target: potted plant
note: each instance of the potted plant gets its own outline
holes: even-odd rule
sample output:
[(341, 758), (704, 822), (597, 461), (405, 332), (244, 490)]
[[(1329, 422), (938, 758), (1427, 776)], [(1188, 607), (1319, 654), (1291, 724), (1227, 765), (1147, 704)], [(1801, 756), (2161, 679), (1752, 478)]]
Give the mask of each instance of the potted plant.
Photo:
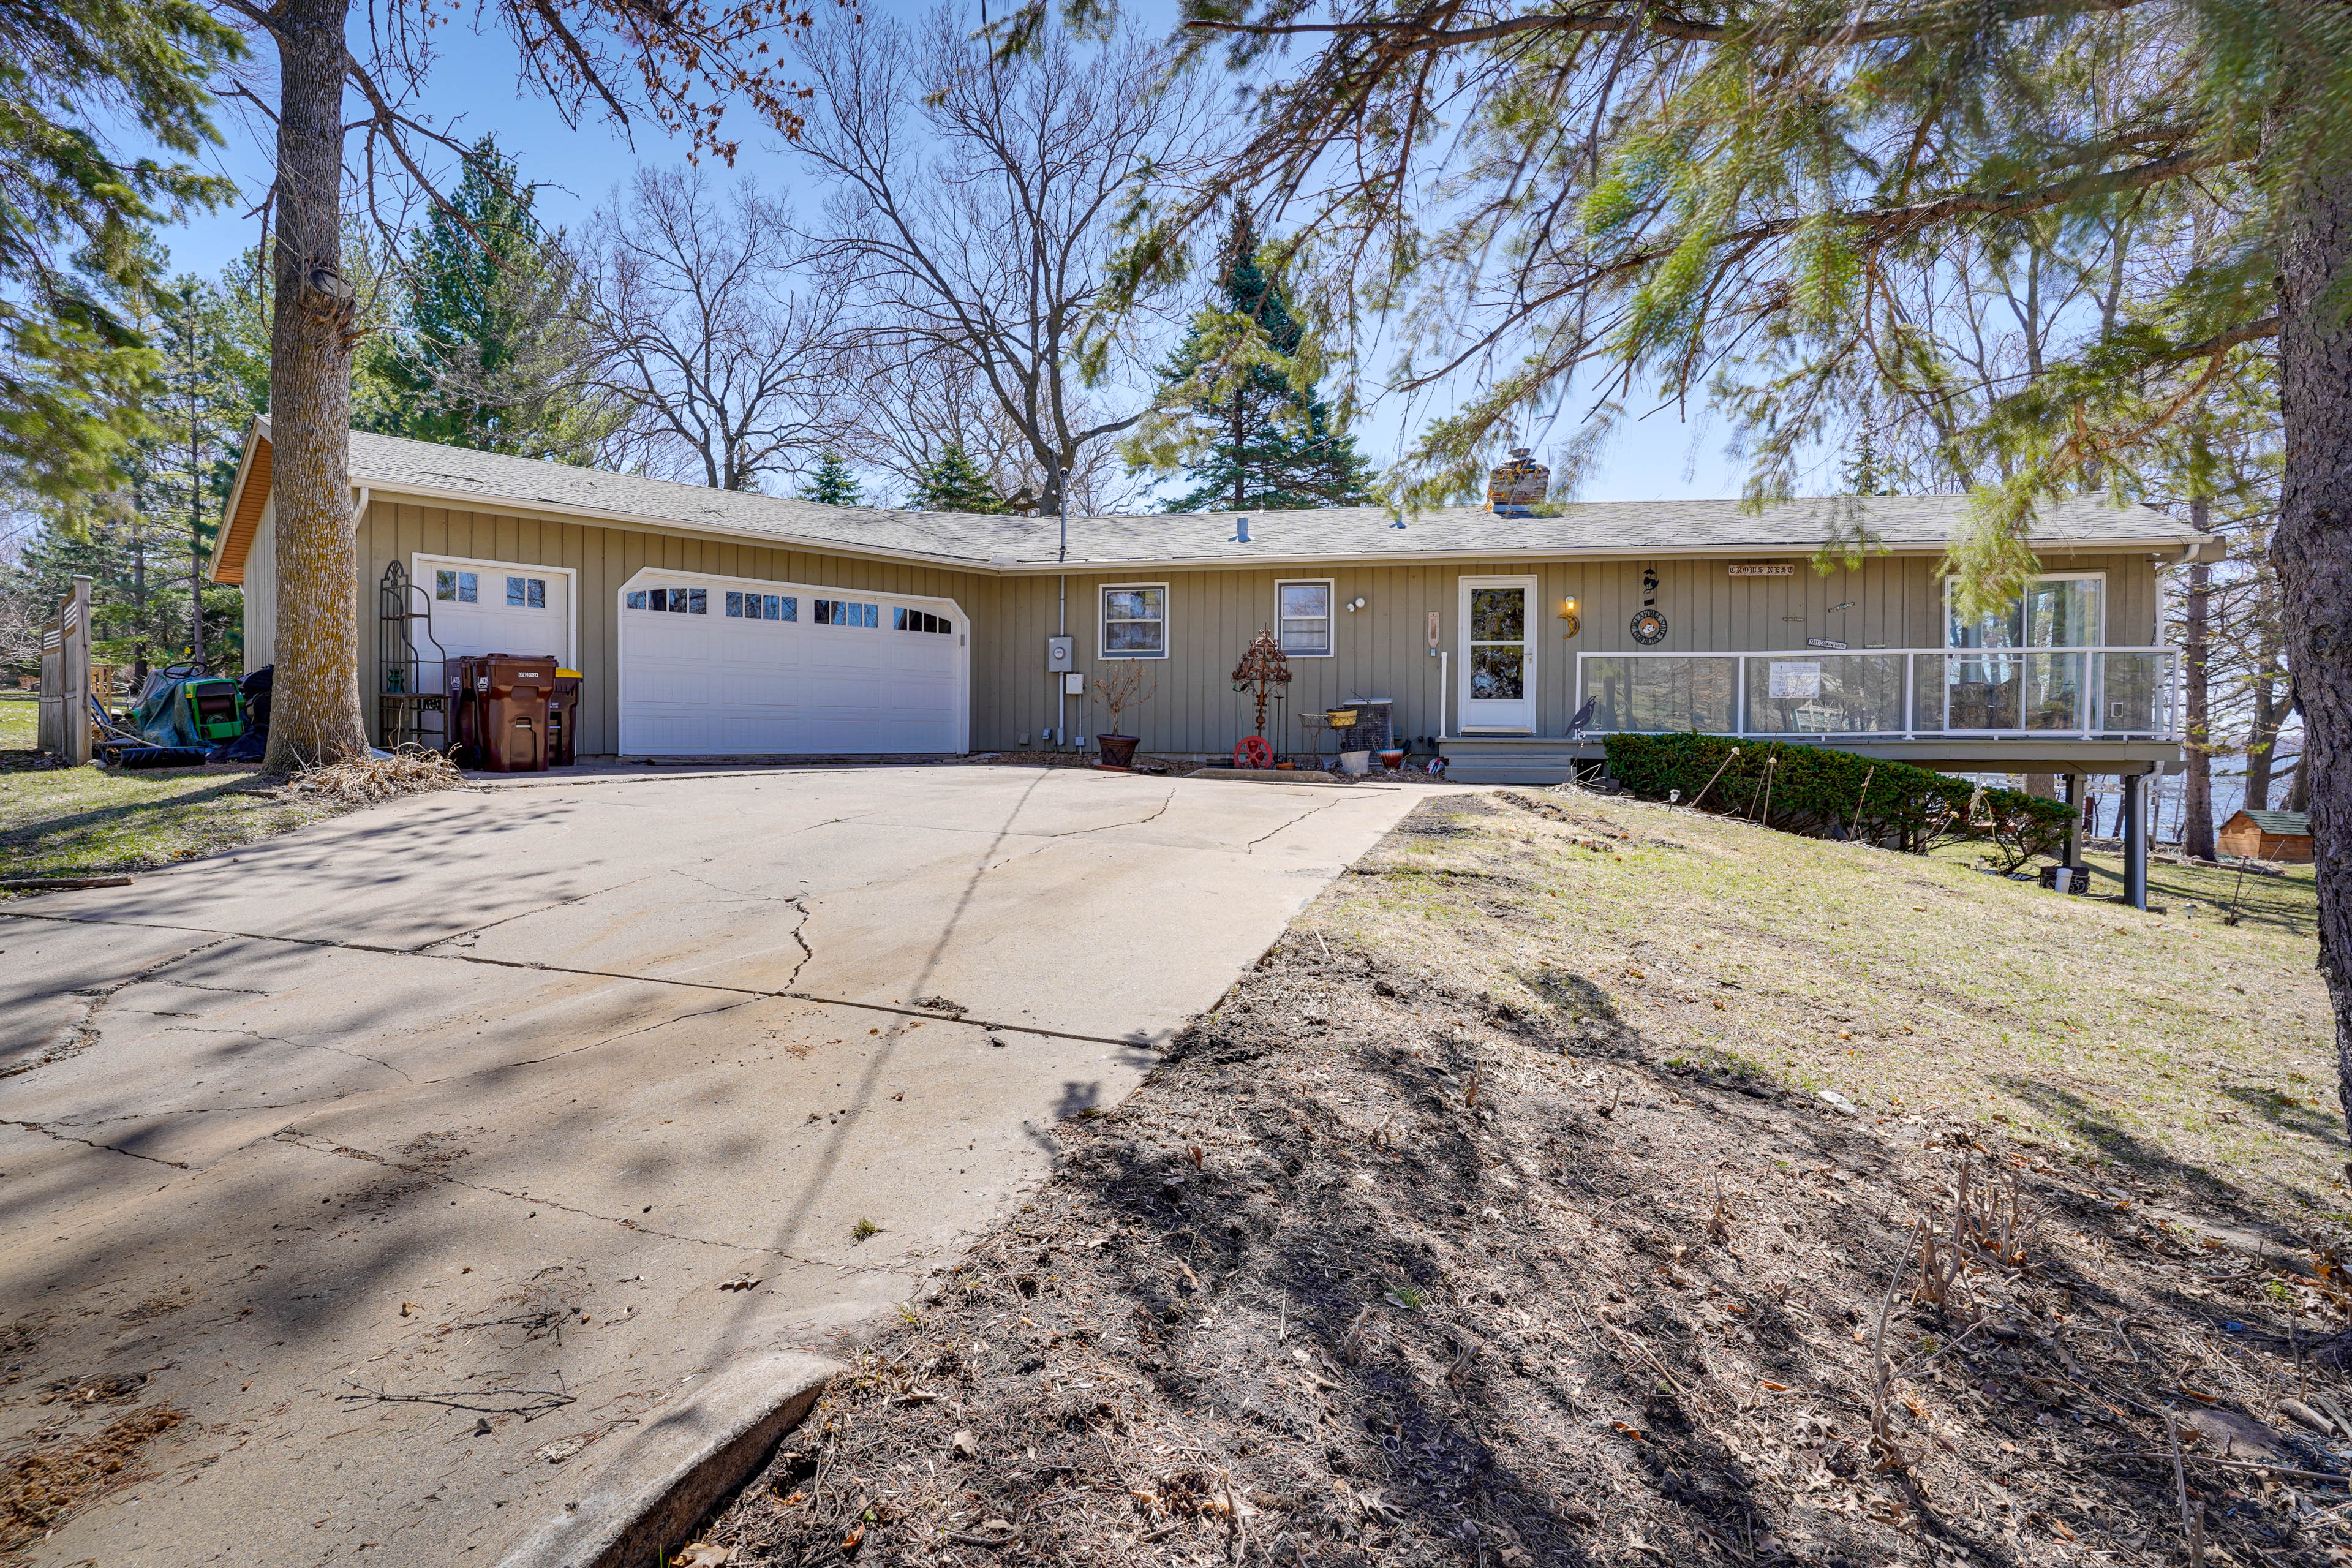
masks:
[(1150, 700), (1156, 690), (1156, 676), (1150, 688), (1146, 689), (1141, 667), (1131, 661), (1121, 661), (1112, 672), (1101, 677), (1094, 684), (1095, 694), (1108, 713), (1108, 729), (1097, 734), (1101, 766), (1124, 770), (1131, 766), (1139, 738), (1122, 731), (1121, 718), (1124, 710)]

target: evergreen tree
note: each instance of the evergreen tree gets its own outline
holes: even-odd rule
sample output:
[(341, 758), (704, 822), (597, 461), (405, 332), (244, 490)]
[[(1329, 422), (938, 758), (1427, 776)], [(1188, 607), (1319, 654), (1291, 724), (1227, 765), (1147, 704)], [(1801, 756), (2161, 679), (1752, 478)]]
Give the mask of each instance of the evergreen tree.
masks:
[(828, 450), (821, 452), (817, 468), (801, 491), (801, 499), (825, 504), (854, 507), (863, 505), (859, 483), (845, 462), (835, 453)]
[(147, 0), (130, 5), (94, 0), (11, 1), (0, 9), (0, 484), (17, 498), (68, 499), (119, 484), (128, 447), (144, 433), (140, 397), (154, 370), (152, 351), (120, 302), (160, 282), (161, 250), (143, 240), (150, 226), (228, 198), (235, 186), (194, 166), (195, 156), (218, 141), (205, 81), (215, 68), (244, 53), (237, 37), (193, 0)]
[(1136, 466), (1181, 469), (1193, 488), (1164, 508), (1169, 511), (1356, 506), (1370, 503), (1372, 472), (1340, 420), (1316, 390), (1320, 358), (1279, 287), (1263, 267), (1259, 237), (1246, 203), (1241, 205), (1221, 251), (1220, 300), (1197, 314), (1181, 346), (1160, 374), (1169, 400), (1179, 411), (1170, 424), (1151, 428), (1129, 454)]
[(416, 236), (394, 331), (388, 341), (362, 344), (354, 368), (357, 380), (373, 369), (382, 377), (385, 400), (376, 409), (356, 396), (355, 422), (389, 434), (485, 450), (586, 464), (618, 421), (616, 412), (589, 384), (591, 352), (579, 300), (581, 283), (557, 237), (545, 235), (534, 216), (534, 189), (520, 183), (516, 164), (487, 135), (466, 155), (463, 176), (446, 208), (436, 207)]
[(939, 457), (924, 469), (914, 497), (917, 506), (927, 510), (994, 514), (1005, 511), (1005, 504), (989, 479), (971, 459), (961, 442), (951, 441), (944, 446)]

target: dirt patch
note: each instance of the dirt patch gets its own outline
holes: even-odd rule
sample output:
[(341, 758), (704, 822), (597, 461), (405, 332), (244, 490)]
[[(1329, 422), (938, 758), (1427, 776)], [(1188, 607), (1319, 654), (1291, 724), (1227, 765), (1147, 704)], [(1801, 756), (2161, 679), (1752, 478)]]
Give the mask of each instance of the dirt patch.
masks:
[[(1813, 967), (1852, 955), (1765, 949), (1780, 973), (1735, 978), (1667, 948), (1672, 919), (1610, 937), (1556, 905), (1498, 935), (1489, 878), (1343, 878), (1120, 1109), (1056, 1127), (1057, 1171), (1034, 1199), (862, 1350), (783, 1454), (706, 1533), (748, 1563), (942, 1563), (1423, 1564), (2180, 1561), (2187, 1547), (2168, 1415), (2179, 1430), (2188, 1504), (2212, 1563), (2338, 1561), (2345, 1445), (2295, 1426), (2284, 1404), (2352, 1415), (2332, 1335), (2346, 1324), (2333, 1222), (2259, 1215), (2238, 1186), (2218, 1212), (2196, 1186), (1946, 1110), (1878, 1116), (1690, 1038), (1721, 1026), (1714, 1001), (1768, 984), (1819, 1012)], [(1520, 877), (1526, 900), (1615, 860), (1575, 847), (1603, 826), (1574, 809), (1528, 839), (1528, 815), (1449, 799), (1420, 807), (1370, 859)], [(1846, 1036), (1885, 1026), (1883, 1011), (1833, 1000)]]

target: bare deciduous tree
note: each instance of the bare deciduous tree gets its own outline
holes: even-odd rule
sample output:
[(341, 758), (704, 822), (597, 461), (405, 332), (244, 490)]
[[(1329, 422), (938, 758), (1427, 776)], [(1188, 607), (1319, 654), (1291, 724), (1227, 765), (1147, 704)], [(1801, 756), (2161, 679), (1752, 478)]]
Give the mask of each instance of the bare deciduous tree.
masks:
[(789, 469), (839, 428), (825, 411), (840, 306), (835, 296), (796, 296), (792, 286), (803, 255), (782, 201), (761, 194), (748, 178), (728, 195), (714, 192), (700, 170), (642, 171), (592, 228), (593, 333), (604, 385), (632, 408), (630, 457), (646, 470), (730, 489), (755, 489), (762, 474)]
[[(950, 14), (940, 10), (919, 26), (843, 17), (813, 30), (798, 58), (814, 95), (799, 150), (833, 189), (814, 254), (857, 311), (858, 351), (868, 363), (898, 367), (884, 386), (905, 375), (956, 393), (982, 390), (1018, 442), (1003, 467), (1023, 476), (1037, 510), (1059, 506), (1062, 469), (1085, 469), (1087, 452), (1140, 418), (1152, 394), (1143, 371), (1158, 296), (1124, 313), (1109, 309), (1105, 273), (1148, 179), (1197, 172), (1212, 148), (1211, 117), (1188, 84), (1169, 79), (1163, 52), (1120, 39), (1086, 47), (1055, 32), (1018, 57), (999, 60)], [(969, 450), (986, 435), (961, 431)]]

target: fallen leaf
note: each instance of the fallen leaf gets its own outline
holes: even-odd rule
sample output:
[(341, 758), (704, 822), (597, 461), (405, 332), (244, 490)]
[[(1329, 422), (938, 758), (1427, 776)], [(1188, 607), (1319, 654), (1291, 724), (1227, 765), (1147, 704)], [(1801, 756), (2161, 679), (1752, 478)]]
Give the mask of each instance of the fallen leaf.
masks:
[(743, 1274), (720, 1282), (718, 1288), (722, 1290), (738, 1291), (754, 1289), (762, 1282), (761, 1278), (753, 1275)]
[(1643, 1432), (1625, 1423), (1612, 1421), (1612, 1428), (1636, 1441), (1647, 1441)]
[(684, 1547), (669, 1560), (672, 1568), (723, 1568), (737, 1562), (737, 1549), (733, 1546), (698, 1542)]

